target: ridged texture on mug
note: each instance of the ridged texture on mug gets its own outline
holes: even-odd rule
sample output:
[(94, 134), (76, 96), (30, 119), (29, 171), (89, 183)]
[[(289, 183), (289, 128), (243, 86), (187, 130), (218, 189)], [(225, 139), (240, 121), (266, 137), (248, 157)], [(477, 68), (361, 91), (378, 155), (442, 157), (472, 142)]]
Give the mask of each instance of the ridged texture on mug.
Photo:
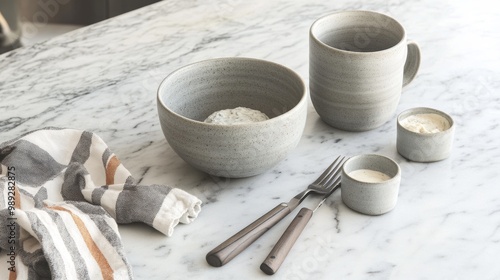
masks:
[[(381, 14), (364, 11), (353, 11), (333, 14), (319, 19), (310, 27), (310, 60), (309, 78), (311, 99), (316, 110), (322, 119), (331, 126), (344, 130), (355, 131), (362, 131), (375, 128), (383, 124), (393, 116), (398, 105), (403, 84), (403, 72), (408, 49), (407, 47), (405, 31), (399, 23)], [(377, 29), (369, 27), (374, 25), (381, 27)], [(352, 23), (356, 27), (349, 27)]]
[[(304, 84), (298, 75), (289, 69), (277, 64), (261, 60), (245, 58), (219, 58), (200, 62), (186, 66), (169, 75), (161, 84), (158, 93), (158, 110), (162, 129), (168, 142), (177, 154), (193, 166), (213, 175), (225, 177), (246, 177), (262, 173), (281, 161), (298, 143), (303, 132), (307, 113), (307, 95)], [(203, 123), (204, 119), (214, 112), (223, 109), (231, 109), (237, 107), (246, 107), (260, 111), (271, 117), (267, 121), (234, 125), (222, 125)]]

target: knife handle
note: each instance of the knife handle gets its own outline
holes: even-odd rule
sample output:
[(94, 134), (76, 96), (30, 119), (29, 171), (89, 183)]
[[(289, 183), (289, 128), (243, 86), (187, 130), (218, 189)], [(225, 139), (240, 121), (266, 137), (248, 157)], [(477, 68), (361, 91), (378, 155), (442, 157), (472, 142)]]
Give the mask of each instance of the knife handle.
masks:
[(313, 211), (307, 208), (302, 208), (294, 219), (288, 227), (274, 247), (261, 265), (260, 268), (263, 272), (269, 275), (273, 275), (278, 270), (301, 233), (309, 221), (313, 214)]
[(209, 264), (215, 267), (220, 267), (227, 263), (240, 253), (261, 236), (269, 229), (291, 212), (290, 209), (286, 203), (282, 203), (277, 206), (249, 225), (222, 243), (207, 254), (206, 259)]

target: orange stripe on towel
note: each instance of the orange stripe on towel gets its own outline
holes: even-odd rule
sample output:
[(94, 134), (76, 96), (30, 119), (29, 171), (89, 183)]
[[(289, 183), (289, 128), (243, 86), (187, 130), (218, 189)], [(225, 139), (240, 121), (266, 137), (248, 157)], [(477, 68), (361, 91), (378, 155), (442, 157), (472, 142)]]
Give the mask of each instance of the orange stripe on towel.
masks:
[(16, 280), (17, 276), (16, 272), (14, 271), (9, 271), (9, 280)]
[(117, 169), (120, 164), (120, 162), (116, 156), (112, 156), (108, 163), (106, 167), (106, 183), (107, 185), (111, 185), (114, 184), (114, 180), (115, 174)]
[(90, 234), (83, 221), (78, 216), (74, 214), (68, 209), (58, 206), (50, 206), (49, 209), (64, 211), (69, 213), (77, 226), (89, 250), (99, 266), (103, 277), (103, 279), (107, 279), (112, 280), (113, 278), (113, 271), (111, 267), (105, 257), (92, 238)]
[(21, 198), (18, 188), (17, 184), (16, 183), (14, 190), (14, 199), (15, 199), (14, 203), (14, 207), (18, 209), (22, 208), (21, 207)]

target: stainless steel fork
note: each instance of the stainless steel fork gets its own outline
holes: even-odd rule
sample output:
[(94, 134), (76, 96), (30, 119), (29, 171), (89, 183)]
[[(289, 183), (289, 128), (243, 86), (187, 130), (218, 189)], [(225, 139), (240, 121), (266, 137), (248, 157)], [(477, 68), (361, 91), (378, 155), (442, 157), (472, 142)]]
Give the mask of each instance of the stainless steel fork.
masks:
[(343, 157), (338, 157), (320, 176), (303, 191), (298, 194), (287, 203), (281, 203), (258, 219), (219, 245), (207, 254), (206, 259), (209, 264), (216, 267), (220, 267), (227, 263), (240, 253), (272, 227), (295, 209), (309, 194), (313, 193), (323, 195), (329, 194), (331, 190), (335, 187), (335, 181), (338, 185), (338, 178), (340, 178), (340, 171), (345, 158)]

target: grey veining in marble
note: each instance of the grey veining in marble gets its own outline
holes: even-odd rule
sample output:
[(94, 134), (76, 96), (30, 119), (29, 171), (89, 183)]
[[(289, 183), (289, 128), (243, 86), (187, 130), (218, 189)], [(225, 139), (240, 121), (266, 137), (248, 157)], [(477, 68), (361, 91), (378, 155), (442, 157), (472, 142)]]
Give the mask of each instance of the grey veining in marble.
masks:
[[(322, 171), (335, 156), (377, 153), (393, 158), (401, 166), (402, 176), (397, 207), (389, 213), (376, 217), (359, 214), (346, 207), (341, 201), (340, 192), (332, 195), (313, 217), (274, 279), (500, 279), (500, 233), (500, 58), (498, 54), (500, 17), (494, 1), (402, 1), (398, 0), (354, 1), (269, 1), (217, 0), (213, 1), (173, 0), (159, 3), (64, 35), (45, 42), (0, 55), (0, 142), (44, 126), (57, 126), (91, 130), (101, 136), (136, 178), (145, 184), (154, 183), (169, 184), (186, 190), (200, 197), (204, 202), (201, 214), (193, 224), (178, 227), (171, 239), (140, 225), (120, 226), (126, 252), (137, 279), (269, 279), (257, 268), (293, 217), (286, 219), (222, 269), (210, 267), (204, 260), (205, 254), (222, 241), (276, 205), (302, 189)], [(422, 52), (422, 63), (417, 77), (402, 95), (396, 114), (412, 107), (433, 107), (451, 115), (456, 125), (453, 151), (448, 159), (434, 163), (415, 163), (407, 161), (396, 152), (396, 116), (379, 128), (366, 132), (346, 132), (334, 129), (322, 122), (310, 103), (305, 131), (298, 146), (276, 167), (256, 177), (229, 180), (209, 176), (189, 166), (173, 152), (163, 137), (156, 112), (155, 95), (160, 81), (172, 71), (189, 63), (216, 57), (241, 56), (270, 60), (287, 66), (308, 81), (308, 29), (315, 19), (329, 12), (350, 9), (373, 10), (386, 13), (397, 19), (408, 31), (407, 37), (418, 42)]]

